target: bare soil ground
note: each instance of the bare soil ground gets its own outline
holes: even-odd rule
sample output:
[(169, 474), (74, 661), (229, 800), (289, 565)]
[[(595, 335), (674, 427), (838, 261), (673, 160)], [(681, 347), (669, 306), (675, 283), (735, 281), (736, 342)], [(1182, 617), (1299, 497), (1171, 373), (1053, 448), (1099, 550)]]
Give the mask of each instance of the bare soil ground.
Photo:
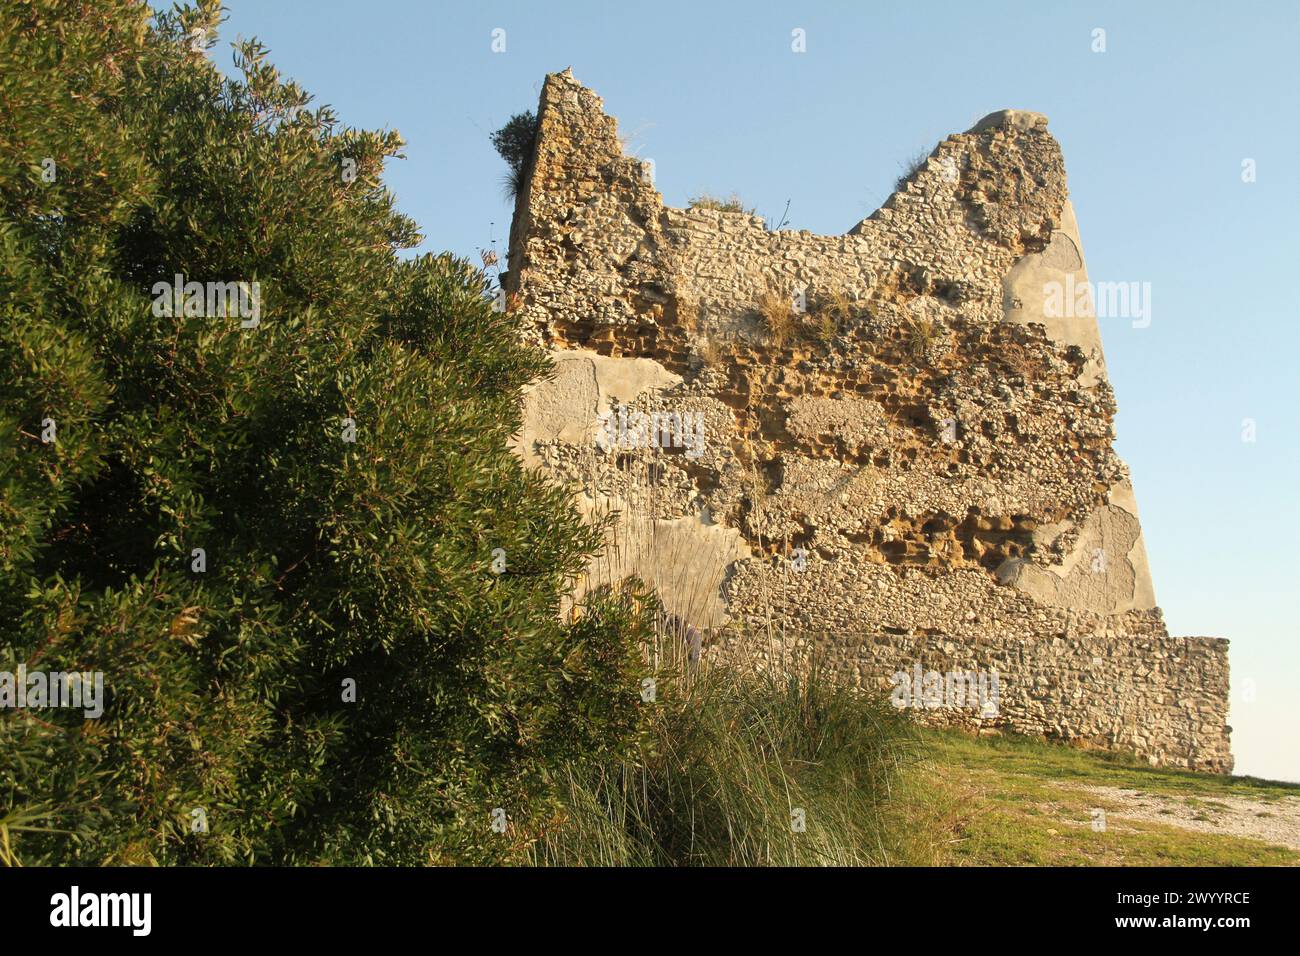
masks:
[(1300, 796), (1268, 800), (1261, 800), (1225, 795), (1198, 797), (1171, 796), (1112, 786), (1084, 786), (1076, 788), (1101, 798), (1116, 809), (1108, 811), (1110, 817), (1158, 823), (1196, 832), (1243, 837), (1300, 851)]

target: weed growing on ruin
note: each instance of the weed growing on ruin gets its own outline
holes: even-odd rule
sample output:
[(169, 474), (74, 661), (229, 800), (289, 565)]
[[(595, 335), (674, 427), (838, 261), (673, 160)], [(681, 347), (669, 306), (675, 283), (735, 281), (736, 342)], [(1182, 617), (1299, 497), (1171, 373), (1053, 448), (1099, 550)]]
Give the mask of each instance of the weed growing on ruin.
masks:
[(768, 290), (761, 295), (758, 301), (758, 311), (764, 323), (766, 333), (770, 344), (779, 349), (786, 345), (795, 331), (795, 320), (791, 301), (789, 297), (773, 290)]
[(925, 362), (931, 350), (940, 339), (942, 331), (941, 327), (934, 320), (920, 319), (913, 319), (908, 321), (908, 355), (919, 364)]
[(782, 230), (789, 225), (789, 219), (788, 215), (791, 201), (788, 198), (781, 216), (774, 225), (769, 221), (765, 220), (764, 227), (767, 232), (777, 232)]
[(491, 143), (510, 168), (505, 180), (506, 189), (509, 199), (514, 200), (522, 188), (537, 137), (538, 119), (532, 110), (513, 115), (505, 124), (490, 136)]
[(855, 317), (857, 306), (855, 299), (845, 290), (841, 288), (829, 294), (821, 301), (815, 314), (810, 316), (810, 336), (823, 345), (827, 345), (836, 337), (841, 327), (846, 325)]
[(713, 339), (707, 336), (703, 336), (696, 340), (694, 347), (694, 353), (704, 367), (709, 368), (717, 367), (721, 363), (722, 355), (720, 347)]
[(855, 299), (844, 289), (838, 289), (828, 297), (822, 311), (838, 322), (847, 322), (854, 317), (857, 306)]
[(899, 166), (904, 170), (895, 181), (895, 192), (904, 190), (909, 181), (926, 165), (930, 154), (924, 150), (919, 150)]
[(827, 312), (822, 312), (817, 315), (814, 326), (814, 333), (817, 340), (824, 345), (828, 344), (834, 339), (838, 332), (838, 324), (834, 315)]
[(755, 207), (747, 207), (737, 194), (733, 192), (728, 198), (720, 198), (707, 193), (703, 193), (698, 196), (690, 198), (688, 202), (688, 208), (695, 209), (706, 209), (730, 213), (739, 213), (751, 216), (756, 215)]

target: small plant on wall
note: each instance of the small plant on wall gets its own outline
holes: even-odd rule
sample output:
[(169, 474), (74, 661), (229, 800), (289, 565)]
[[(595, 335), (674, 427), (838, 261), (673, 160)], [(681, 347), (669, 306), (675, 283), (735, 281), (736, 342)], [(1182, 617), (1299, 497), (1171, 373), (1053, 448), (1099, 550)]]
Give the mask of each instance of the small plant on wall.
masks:
[(716, 197), (708, 193), (703, 193), (688, 200), (688, 207), (692, 209), (706, 209), (731, 213), (741, 213), (747, 215), (755, 215), (755, 208), (747, 207), (736, 193), (732, 193), (729, 197), (725, 198)]
[(783, 348), (792, 337), (795, 327), (792, 301), (788, 296), (774, 290), (769, 289), (762, 294), (758, 301), (758, 311), (762, 319), (769, 342), (776, 348)]

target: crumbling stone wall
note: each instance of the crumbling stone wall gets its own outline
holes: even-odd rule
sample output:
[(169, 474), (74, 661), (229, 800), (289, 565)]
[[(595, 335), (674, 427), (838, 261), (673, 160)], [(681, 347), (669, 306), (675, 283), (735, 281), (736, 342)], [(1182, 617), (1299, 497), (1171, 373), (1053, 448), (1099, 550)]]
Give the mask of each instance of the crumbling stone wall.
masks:
[[(1114, 408), (1096, 320), (1086, 308), (1062, 317), (1047, 309), (1045, 283), (1088, 280), (1059, 148), (1041, 115), (1004, 110), (945, 140), (878, 212), (837, 237), (767, 229), (760, 218), (742, 213), (666, 207), (643, 161), (625, 155), (600, 99), (566, 72), (548, 76), (541, 94), (537, 142), (515, 210), (505, 287), (532, 340), (554, 351), (556, 375), (528, 390), (519, 453), (569, 486), (588, 513), (618, 512), (621, 522), (586, 583), (637, 572), (658, 589), (669, 611), (704, 630), (711, 650), (775, 663), (814, 650), (844, 679), (863, 687), (887, 688), (892, 674), (914, 666), (997, 670), (1001, 697), (996, 716), (943, 707), (924, 718), (1051, 735), (1084, 745), (1131, 750), (1157, 763), (1229, 771), (1227, 641), (1169, 637), (1155, 602), (1129, 473), (1112, 449)], [(697, 446), (662, 423), (690, 422), (704, 440)]]

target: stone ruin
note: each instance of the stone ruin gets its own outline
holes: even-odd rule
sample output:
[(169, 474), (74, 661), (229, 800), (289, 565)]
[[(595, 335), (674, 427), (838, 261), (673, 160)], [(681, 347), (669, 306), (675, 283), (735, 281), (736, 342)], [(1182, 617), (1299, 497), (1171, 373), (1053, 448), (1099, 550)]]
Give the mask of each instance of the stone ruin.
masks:
[(880, 209), (839, 236), (770, 229), (752, 213), (665, 206), (647, 162), (626, 155), (601, 99), (565, 72), (547, 76), (540, 98), (536, 141), (516, 203), (503, 289), (532, 341), (552, 351), (556, 374), (528, 389), (517, 450), (524, 460), (569, 486), (587, 515), (616, 514), (608, 546), (579, 588), (634, 573), (656, 588), (668, 613), (706, 635), (704, 654), (742, 654), (770, 665), (812, 653), (843, 682), (881, 692), (913, 670), (998, 675), (996, 713), (944, 699), (917, 713), (928, 722), (1041, 735), (1081, 746), (1125, 750), (1160, 765), (1230, 772), (1227, 640), (1169, 636), (1155, 600), (1129, 472), (1112, 448), (1115, 405), (1091, 301), (1052, 303), (1049, 288), (1089, 288), (1060, 149), (1042, 115), (1005, 109), (942, 141)]

